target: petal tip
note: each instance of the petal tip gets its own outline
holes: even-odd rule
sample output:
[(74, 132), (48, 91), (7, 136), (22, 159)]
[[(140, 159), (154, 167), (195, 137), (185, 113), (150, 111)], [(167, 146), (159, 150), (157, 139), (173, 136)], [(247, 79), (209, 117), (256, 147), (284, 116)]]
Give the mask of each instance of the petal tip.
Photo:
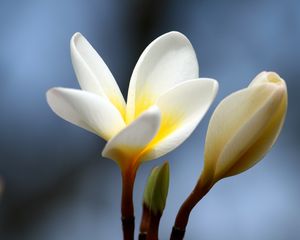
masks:
[(278, 73), (271, 71), (263, 71), (257, 75), (252, 81), (249, 85), (250, 86), (254, 86), (262, 84), (271, 84), (275, 86), (275, 85), (280, 86), (285, 86), (285, 82), (280, 76)]
[(182, 37), (186, 38), (186, 36), (182, 33), (178, 31), (172, 31), (168, 32), (161, 36), (169, 36), (178, 37)]
[(48, 104), (50, 100), (51, 102), (51, 98), (58, 92), (59, 88), (58, 87), (54, 87), (49, 89), (46, 91), (46, 97)]
[(72, 35), (71, 40), (71, 42), (75, 42), (80, 38), (84, 36), (80, 33), (80, 32), (76, 32)]
[(185, 44), (192, 45), (189, 40), (183, 33), (176, 31), (172, 31), (168, 32), (160, 36), (156, 39), (154, 41), (161, 39), (170, 40), (177, 42), (177, 41), (182, 43), (180, 44)]
[(87, 41), (85, 37), (79, 32), (76, 32), (76, 34), (75, 32), (71, 38), (70, 43), (71, 51), (76, 51), (77, 47), (78, 49), (78, 44), (79, 44), (83, 43)]
[(214, 96), (216, 95), (219, 89), (219, 84), (217, 80), (212, 78), (201, 78), (197, 80), (197, 81), (201, 80), (199, 81), (206, 81), (206, 82)]
[(45, 95), (46, 99), (46, 100), (49, 106), (49, 102), (52, 100), (50, 100), (52, 92), (52, 89), (48, 89), (50, 90), (47, 90)]
[(212, 84), (212, 88), (215, 93), (217, 93), (219, 88), (219, 84), (217, 80), (213, 79), (211, 79)]
[(161, 119), (161, 112), (158, 106), (154, 105), (150, 107), (149, 110), (151, 114), (152, 112), (152, 116), (153, 114), (156, 120), (155, 122), (157, 122), (159, 126)]
[(161, 113), (159, 107), (155, 105), (152, 105), (152, 106), (148, 108), (147, 113), (151, 114), (151, 113), (156, 115), (160, 115)]

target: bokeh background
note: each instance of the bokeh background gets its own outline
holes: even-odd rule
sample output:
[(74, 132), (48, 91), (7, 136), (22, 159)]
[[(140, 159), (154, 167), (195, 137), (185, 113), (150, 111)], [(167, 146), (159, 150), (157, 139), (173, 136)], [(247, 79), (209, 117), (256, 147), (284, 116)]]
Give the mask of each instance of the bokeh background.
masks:
[(140, 54), (150, 41), (167, 31), (176, 30), (187, 35), (194, 47), (198, 57), (201, 76), (219, 79), (220, 89), (216, 101), (202, 122), (190, 138), (176, 150), (160, 159), (143, 165), (138, 174), (135, 189), (136, 222), (138, 227), (141, 213), (141, 199), (146, 178), (151, 168), (166, 159), (171, 161), (171, 182), (167, 206), (161, 224), (160, 239), (168, 239), (177, 210), (194, 185), (202, 168), (203, 142), (209, 118), (217, 103), (228, 94), (246, 86), (253, 77), (262, 70), (275, 70), (287, 81), (289, 93), (289, 108), (285, 126), (277, 143), (263, 161), (245, 173), (219, 182), (192, 213), (186, 235), (187, 240), (233, 240), (237, 239), (250, 240), (256, 239), (271, 240), (300, 239), (300, 200), (299, 125), (300, 119), (298, 98), (300, 83), (300, 2), (296, 0), (227, 1), (203, 0), (194, 1), (166, 0), (134, 0), (128, 1), (106, 0), (24, 1), (0, 0), (0, 150), (0, 174), (5, 186), (0, 202), (0, 240), (76, 240), (121, 239), (120, 210), (121, 180), (119, 170), (113, 161), (101, 158), (101, 151), (104, 145), (103, 140), (58, 118), (49, 108), (45, 99), (45, 91), (54, 86), (79, 87), (72, 69), (69, 53), (69, 40), (73, 33), (79, 31), (85, 35), (107, 63), (126, 97), (131, 72)]

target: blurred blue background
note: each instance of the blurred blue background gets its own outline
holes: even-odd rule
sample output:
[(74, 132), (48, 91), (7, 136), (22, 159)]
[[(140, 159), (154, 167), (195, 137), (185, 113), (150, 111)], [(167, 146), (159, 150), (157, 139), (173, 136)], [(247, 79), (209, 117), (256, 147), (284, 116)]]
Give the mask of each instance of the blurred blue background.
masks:
[(233, 240), (237, 239), (250, 240), (256, 239), (269, 240), (300, 239), (300, 201), (299, 122), (300, 118), (298, 101), (300, 72), (300, 2), (296, 0), (226, 1), (133, 0), (129, 1), (106, 0), (98, 1), (71, 0), (59, 1), (17, 1), (0, 0), (0, 107), (1, 111), (0, 138), (0, 174), (5, 184), (5, 190), (0, 201), (0, 240), (74, 240), (121, 239), (120, 210), (121, 180), (119, 170), (113, 162), (100, 157), (105, 141), (58, 118), (50, 109), (45, 100), (45, 91), (54, 86), (79, 87), (72, 69), (69, 53), (69, 40), (73, 33), (79, 31), (88, 39), (106, 61), (126, 97), (130, 75), (139, 55), (151, 40), (168, 31), (177, 30), (187, 35), (194, 47), (198, 57), (201, 76), (216, 78), (220, 85), (220, 91), (213, 106), (191, 137), (175, 151), (161, 159), (143, 165), (138, 174), (135, 189), (136, 226), (138, 226), (141, 213), (141, 199), (146, 178), (151, 168), (166, 159), (171, 161), (171, 182), (167, 206), (161, 223), (160, 239), (168, 239), (177, 210), (193, 187), (201, 171), (203, 163), (203, 141), (209, 118), (217, 103), (228, 94), (246, 86), (255, 75), (263, 70), (272, 70), (277, 72), (287, 81), (289, 93), (289, 108), (285, 126), (277, 143), (264, 160), (246, 173), (224, 180), (217, 184), (192, 213), (186, 235), (187, 240)]

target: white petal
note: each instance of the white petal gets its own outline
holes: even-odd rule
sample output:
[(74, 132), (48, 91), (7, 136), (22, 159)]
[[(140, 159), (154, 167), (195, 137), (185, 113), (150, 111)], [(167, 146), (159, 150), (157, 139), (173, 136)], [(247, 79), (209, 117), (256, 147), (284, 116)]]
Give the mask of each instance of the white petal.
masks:
[[(238, 162), (226, 173), (226, 177), (238, 174), (248, 169), (260, 161), (267, 152), (272, 146), (275, 142), (278, 137), (284, 122), (287, 108), (287, 88), (284, 80), (277, 74), (273, 72), (263, 72), (256, 77), (251, 83), (249, 87), (258, 86), (261, 84), (269, 83), (277, 85), (277, 90), (273, 97), (273, 101), (271, 107), (275, 108), (270, 115), (269, 113), (270, 119), (265, 124), (263, 130), (259, 132), (260, 137), (254, 141), (251, 145), (243, 154)], [(281, 102), (277, 104), (278, 100), (279, 98)]]
[(82, 89), (105, 97), (109, 99), (124, 116), (125, 113), (125, 102), (121, 92), (112, 74), (107, 66), (103, 60), (98, 54), (95, 50), (85, 38), (79, 33), (75, 33), (71, 39), (70, 44), (71, 55), (73, 67), (80, 85)]
[(156, 104), (160, 109), (162, 113), (162, 121), (160, 129), (158, 133), (151, 143), (150, 146), (143, 156), (142, 160), (149, 160), (157, 158), (169, 152), (179, 146), (182, 142), (186, 140), (194, 130), (209, 108), (215, 97), (218, 89), (218, 82), (212, 79), (202, 79), (189, 80), (179, 84), (161, 96), (158, 100)]
[(282, 100), (280, 105), (276, 111), (272, 114), (272, 118), (266, 125), (262, 132), (260, 133), (260, 137), (253, 143), (241, 157), (239, 161), (226, 173), (225, 177), (235, 175), (247, 170), (261, 160), (263, 157), (270, 149), (275, 142), (278, 137), (284, 122), (286, 113), (287, 105), (287, 95), (285, 95)]
[(116, 161), (122, 167), (127, 166), (133, 162), (138, 160), (139, 156), (144, 149), (147, 145), (153, 138), (157, 132), (159, 128), (160, 124), (160, 112), (158, 107), (154, 106), (147, 110), (138, 118), (125, 128), (118, 134), (107, 143), (101, 155)]
[(278, 91), (281, 87), (274, 84), (268, 84), (268, 83), (244, 89), (234, 93), (225, 98), (218, 106), (213, 114), (209, 124), (206, 138), (205, 151), (205, 168), (204, 172), (215, 172), (215, 180), (224, 177), (224, 175), (248, 149), (251, 145), (257, 139), (272, 116), (272, 114), (280, 102), (283, 91)]
[(63, 88), (53, 88), (47, 91), (47, 99), (48, 103), (51, 108), (57, 115), (66, 120), (74, 124), (98, 135), (106, 140), (108, 140), (116, 134), (125, 127), (124, 121), (118, 110), (107, 100), (95, 94), (80, 90)]
[(127, 101), (126, 121), (130, 122), (138, 116), (142, 112), (157, 101), (157, 98), (164, 92), (168, 90), (180, 82), (198, 77), (198, 62), (193, 47), (187, 38), (182, 34), (178, 32), (170, 32), (155, 39), (144, 51), (138, 61), (133, 72), (130, 82)]

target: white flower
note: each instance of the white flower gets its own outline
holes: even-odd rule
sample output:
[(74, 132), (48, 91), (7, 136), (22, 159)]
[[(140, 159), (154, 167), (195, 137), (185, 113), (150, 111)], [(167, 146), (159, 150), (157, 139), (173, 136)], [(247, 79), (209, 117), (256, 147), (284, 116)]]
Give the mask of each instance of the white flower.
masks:
[(94, 133), (108, 141), (101, 155), (114, 160), (122, 167), (128, 166), (132, 163), (155, 159), (167, 153), (177, 147), (191, 134), (210, 106), (217, 92), (218, 86), (216, 80), (205, 78), (198, 78), (198, 65), (195, 53), (191, 44), (185, 36), (177, 32), (169, 32), (156, 39), (144, 50), (135, 67), (130, 82), (128, 96), (126, 104), (119, 88), (112, 74), (102, 59), (84, 37), (79, 33), (74, 34), (71, 40), (71, 54), (73, 66), (78, 80), (82, 90), (63, 88), (52, 88), (47, 93), (47, 101), (54, 112), (65, 120)]
[(205, 164), (202, 179), (214, 183), (222, 178), (238, 174), (250, 168), (263, 158), (263, 157), (276, 141), (282, 127), (285, 118), (287, 107), (287, 90), (285, 82), (280, 76), (273, 72), (262, 72), (252, 81), (248, 87), (239, 91), (235, 92), (223, 99), (214, 112), (209, 123), (206, 139), (205, 148)]

